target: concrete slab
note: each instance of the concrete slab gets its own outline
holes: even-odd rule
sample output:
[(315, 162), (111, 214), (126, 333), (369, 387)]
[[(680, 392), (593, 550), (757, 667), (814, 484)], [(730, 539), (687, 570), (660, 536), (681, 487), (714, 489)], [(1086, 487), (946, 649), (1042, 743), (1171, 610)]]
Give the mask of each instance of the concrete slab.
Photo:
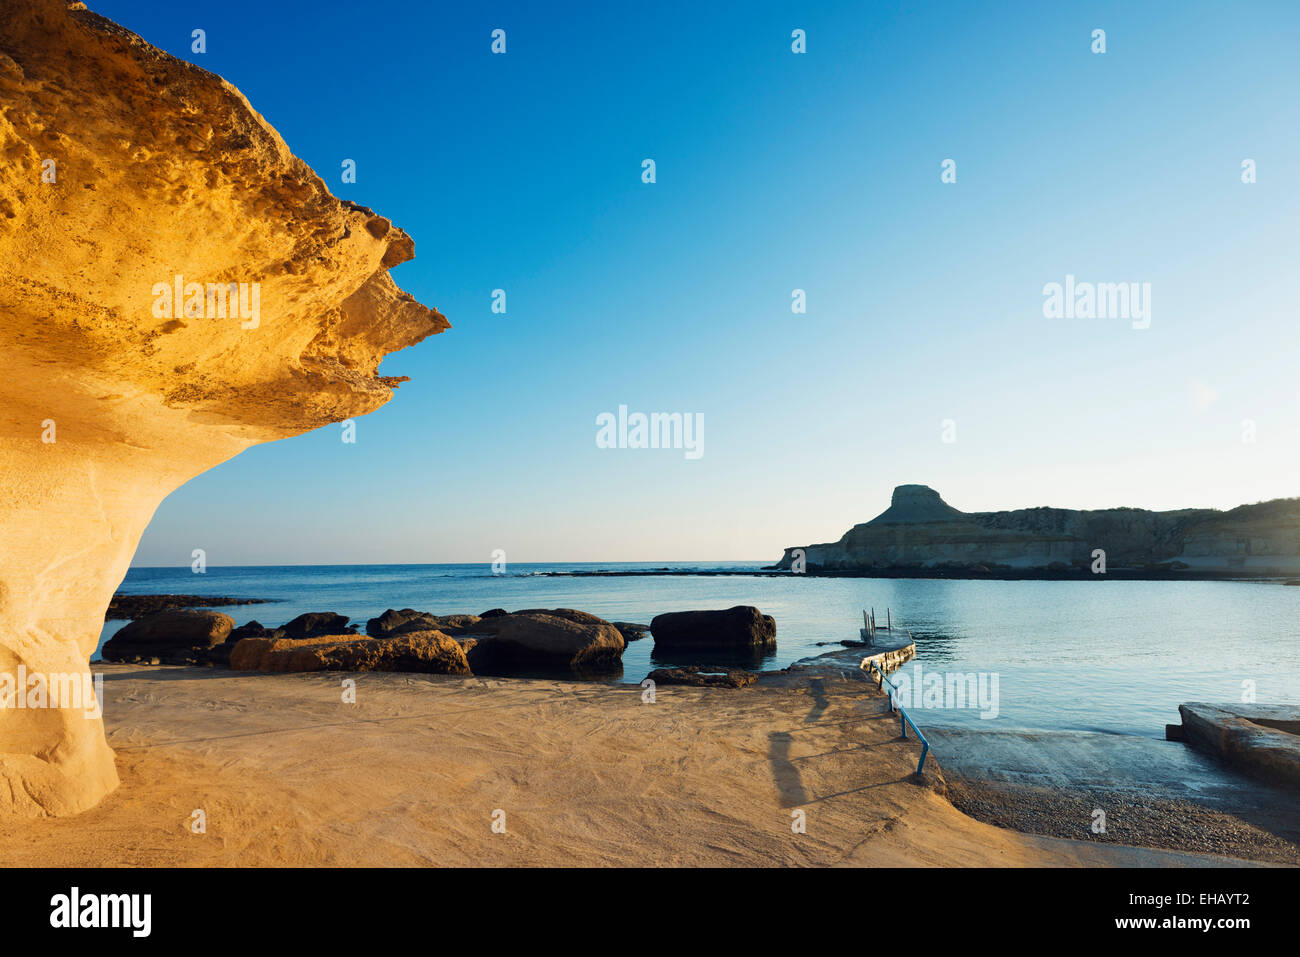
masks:
[(1179, 705), (1184, 739), (1189, 745), (1263, 781), (1300, 792), (1300, 707), (1283, 705), (1211, 704), (1195, 702)]

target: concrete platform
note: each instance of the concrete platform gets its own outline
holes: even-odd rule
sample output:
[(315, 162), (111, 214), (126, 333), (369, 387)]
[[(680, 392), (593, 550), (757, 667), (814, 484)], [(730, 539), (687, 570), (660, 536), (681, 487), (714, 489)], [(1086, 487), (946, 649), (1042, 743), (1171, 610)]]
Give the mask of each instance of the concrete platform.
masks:
[[(891, 632), (879, 632), (873, 645), (854, 645), (796, 661), (789, 666), (788, 672), (830, 671), (845, 677), (856, 676), (866, 678), (869, 670), (862, 665), (864, 661), (872, 661), (888, 674), (916, 656), (916, 645), (906, 631)], [(875, 683), (874, 672), (869, 679)]]
[(1189, 745), (1263, 781), (1300, 792), (1300, 707), (1281, 705), (1217, 705), (1202, 703), (1188, 703), (1179, 706), (1183, 738)]

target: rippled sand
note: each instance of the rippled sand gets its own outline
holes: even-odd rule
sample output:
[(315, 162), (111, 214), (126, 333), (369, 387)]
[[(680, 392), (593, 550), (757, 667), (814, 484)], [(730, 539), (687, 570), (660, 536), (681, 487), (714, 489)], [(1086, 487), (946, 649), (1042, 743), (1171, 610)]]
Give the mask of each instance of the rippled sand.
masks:
[[(883, 700), (869, 683), (829, 673), (782, 676), (739, 691), (664, 687), (650, 705), (636, 687), (555, 681), (382, 674), (258, 675), (197, 668), (96, 665), (105, 675), (105, 720), (123, 784), (94, 810), (75, 818), (33, 820), (0, 826), (0, 862), (12, 865), (917, 865), (1186, 865), (1226, 863), (1226, 859), (1029, 836), (979, 823), (947, 802), (937, 763), (916, 783), (917, 742), (901, 741)], [(356, 679), (356, 705), (342, 702), (343, 678)], [(196, 809), (206, 816), (206, 834), (191, 833)], [(807, 833), (793, 833), (794, 811), (804, 812)]]

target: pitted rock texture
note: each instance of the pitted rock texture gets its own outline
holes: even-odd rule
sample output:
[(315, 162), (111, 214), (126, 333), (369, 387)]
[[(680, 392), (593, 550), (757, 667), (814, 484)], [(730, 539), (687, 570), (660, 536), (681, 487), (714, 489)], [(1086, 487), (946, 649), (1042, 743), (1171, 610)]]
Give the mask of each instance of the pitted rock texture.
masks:
[(300, 640), (252, 637), (241, 640), (233, 649), (230, 656), (230, 666), (233, 670), (282, 672), (315, 671), (393, 671), (467, 675), (471, 674), (465, 651), (455, 639), (434, 629), (384, 638), (356, 635), (323, 636)]
[[(96, 644), (106, 607), (157, 504), (178, 485), (252, 446), (367, 413), (386, 403), (399, 379), (377, 375), (382, 357), (448, 328), (446, 319), (397, 288), (387, 270), (413, 257), (413, 241), (387, 219), (335, 197), (234, 87), (218, 76), (170, 56), (110, 21), (64, 0), (8, 0), (0, 6), (0, 517), (0, 672), (83, 673)], [(0, 815), (70, 814), (87, 809), (117, 785), (117, 774), (99, 722), (79, 711), (2, 709), (0, 713)], [(228, 283), (244, 284), (250, 317), (219, 317), (219, 292)], [(165, 302), (160, 292), (179, 277), (185, 302)]]

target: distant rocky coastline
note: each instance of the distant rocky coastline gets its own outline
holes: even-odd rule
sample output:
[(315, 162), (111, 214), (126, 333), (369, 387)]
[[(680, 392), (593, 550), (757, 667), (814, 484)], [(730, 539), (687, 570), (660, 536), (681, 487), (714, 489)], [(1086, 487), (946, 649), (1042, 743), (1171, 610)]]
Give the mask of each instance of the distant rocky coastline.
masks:
[(105, 614), (105, 620), (129, 620), (164, 611), (201, 607), (223, 607), (227, 606), (266, 603), (268, 599), (200, 596), (175, 594), (153, 595), (125, 595), (117, 592), (113, 597)]
[(1041, 507), (997, 512), (963, 512), (947, 504), (935, 490), (923, 485), (902, 485), (895, 488), (889, 509), (870, 521), (852, 527), (838, 542), (787, 547), (780, 561), (766, 571), (803, 571), (809, 574), (882, 577), (1212, 579), (1293, 577), (1300, 571), (1300, 499), (1280, 499), (1226, 510), (1186, 509), (1160, 512), (1134, 508), (1079, 510)]

